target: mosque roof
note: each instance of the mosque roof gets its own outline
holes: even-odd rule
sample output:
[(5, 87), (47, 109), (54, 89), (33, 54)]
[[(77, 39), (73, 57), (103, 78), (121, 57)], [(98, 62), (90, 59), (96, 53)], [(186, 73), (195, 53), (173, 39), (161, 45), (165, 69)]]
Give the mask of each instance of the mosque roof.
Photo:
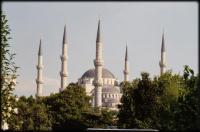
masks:
[[(95, 78), (95, 69), (93, 68), (94, 69), (90, 69), (85, 72), (82, 76), (81, 78)], [(108, 70), (104, 68), (102, 69), (102, 73), (103, 71), (102, 76), (104, 78), (115, 78), (115, 76)]]

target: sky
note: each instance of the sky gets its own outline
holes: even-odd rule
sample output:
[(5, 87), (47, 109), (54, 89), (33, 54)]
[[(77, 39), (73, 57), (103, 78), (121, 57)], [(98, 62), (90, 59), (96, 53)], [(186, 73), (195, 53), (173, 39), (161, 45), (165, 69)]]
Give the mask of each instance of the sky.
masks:
[(161, 74), (159, 65), (162, 35), (164, 31), (165, 39), (167, 65), (167, 69), (171, 69), (173, 73), (182, 74), (184, 65), (189, 65), (197, 74), (198, 68), (198, 2), (3, 2), (2, 7), (4, 12), (7, 16), (8, 21), (11, 31), (11, 38), (10, 43), (12, 52), (16, 53), (15, 60), (16, 65), (20, 67), (18, 71), (17, 85), (15, 89), (15, 94), (19, 96), (25, 95), (26, 96), (35, 95), (36, 91), (36, 84), (35, 80), (37, 75), (37, 56), (40, 38), (42, 38), (42, 44), (44, 68), (43, 71), (44, 77), (43, 94), (46, 96), (51, 93), (55, 93), (59, 91), (60, 81), (61, 60), (60, 59), (62, 44), (64, 25), (67, 24), (68, 50), (68, 68), (69, 82), (75, 82), (89, 69), (94, 68), (93, 60), (95, 59), (95, 50), (98, 19), (101, 18), (101, 32), (103, 40), (103, 51), (104, 67), (110, 70), (119, 81), (123, 81), (124, 60), (126, 43), (128, 47), (130, 74), (130, 79), (140, 78), (140, 73), (144, 71), (150, 73), (151, 77)]

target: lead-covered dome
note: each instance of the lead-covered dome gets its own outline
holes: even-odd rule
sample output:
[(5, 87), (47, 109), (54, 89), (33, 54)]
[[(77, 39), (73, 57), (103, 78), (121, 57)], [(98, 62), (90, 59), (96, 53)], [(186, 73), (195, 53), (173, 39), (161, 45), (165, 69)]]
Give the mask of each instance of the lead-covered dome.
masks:
[[(95, 69), (90, 69), (84, 73), (81, 78), (95, 78)], [(102, 76), (104, 78), (115, 78), (113, 74), (108, 70), (104, 68), (102, 69), (102, 73), (103, 71)]]

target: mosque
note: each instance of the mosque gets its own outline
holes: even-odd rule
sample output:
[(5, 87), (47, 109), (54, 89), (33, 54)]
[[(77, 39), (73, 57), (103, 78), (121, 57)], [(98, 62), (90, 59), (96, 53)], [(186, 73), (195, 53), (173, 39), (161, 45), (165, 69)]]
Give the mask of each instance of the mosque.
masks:
[[(101, 28), (100, 19), (98, 22), (97, 36), (96, 39), (96, 57), (94, 60), (94, 68), (87, 70), (78, 80), (78, 85), (83, 87), (85, 90), (87, 95), (92, 96), (92, 98), (91, 103), (93, 107), (106, 108), (107, 108), (114, 110), (118, 110), (117, 105), (120, 104), (120, 100), (122, 95), (119, 84), (119, 82), (114, 75), (114, 74), (104, 67), (104, 63), (102, 55), (102, 45), (103, 45), (101, 33)], [(67, 63), (68, 63), (67, 48), (68, 44), (66, 32), (66, 24), (64, 28), (63, 40), (62, 49), (62, 53), (60, 57), (61, 61), (61, 68), (60, 75), (61, 79), (59, 91), (61, 92), (66, 88), (68, 84), (68, 80)], [(37, 76), (36, 80), (37, 88), (36, 97), (38, 97), (42, 96), (43, 75), (43, 64), (42, 47), (42, 43), (40, 39), (40, 41), (38, 55), (38, 59), (37, 72)], [(166, 69), (165, 47), (164, 40), (164, 33), (162, 37), (161, 55), (161, 59), (159, 63), (160, 69), (160, 74), (164, 73)], [(124, 76), (124, 82), (129, 81), (129, 70), (128, 53), (128, 49), (126, 45), (125, 57), (124, 68), (123, 72)]]

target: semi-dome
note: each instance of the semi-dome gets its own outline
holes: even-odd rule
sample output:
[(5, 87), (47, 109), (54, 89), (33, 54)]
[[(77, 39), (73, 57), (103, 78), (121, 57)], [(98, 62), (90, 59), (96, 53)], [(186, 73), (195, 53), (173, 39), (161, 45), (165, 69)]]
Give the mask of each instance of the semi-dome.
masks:
[[(90, 69), (84, 73), (81, 78), (95, 78), (95, 69)], [(103, 71), (102, 76), (104, 78), (115, 78), (113, 74), (108, 70), (104, 68), (102, 69), (102, 73)]]

